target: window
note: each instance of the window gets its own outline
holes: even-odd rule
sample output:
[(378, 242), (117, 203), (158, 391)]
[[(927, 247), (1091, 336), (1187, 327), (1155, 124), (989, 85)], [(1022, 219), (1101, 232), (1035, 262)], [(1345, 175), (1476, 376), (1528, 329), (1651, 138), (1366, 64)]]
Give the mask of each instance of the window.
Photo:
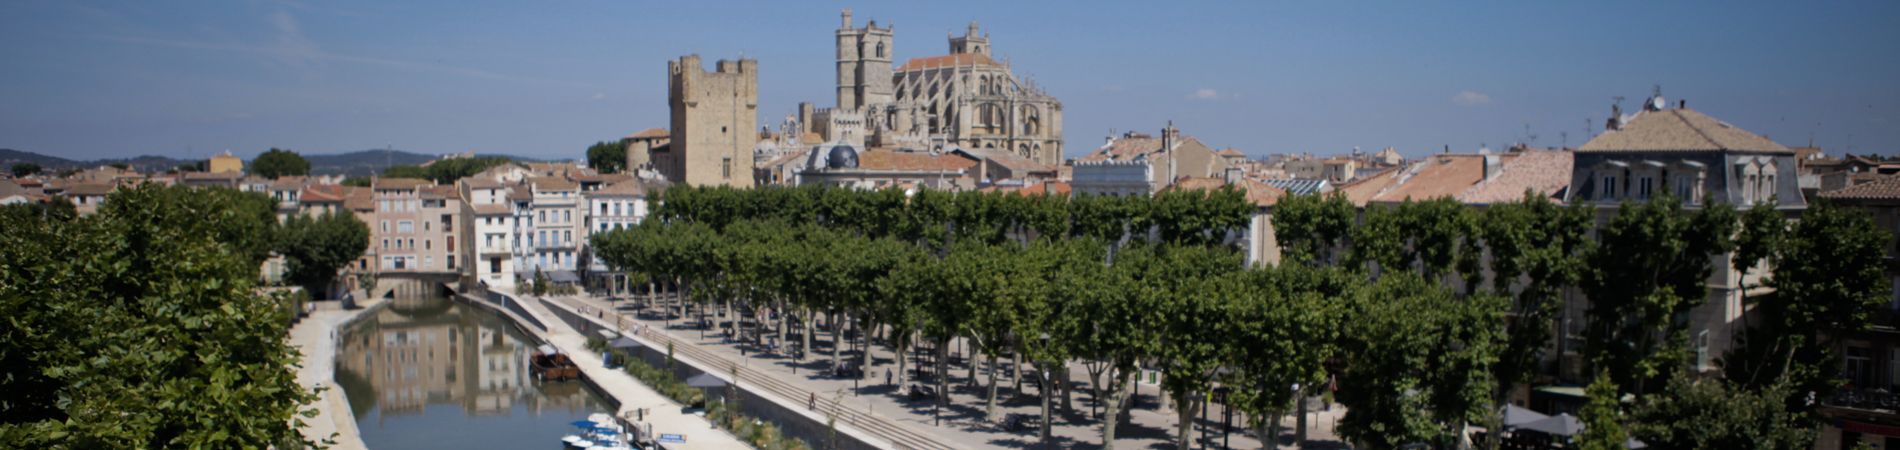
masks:
[(1602, 199), (1615, 199), (1616, 195), (1616, 185), (1617, 177), (1613, 176), (1603, 176)]
[(433, 256), (427, 256), (422, 260), (424, 261), (420, 268), (426, 269), (434, 266)]
[(732, 157), (726, 157), (722, 159), (722, 176), (726, 179), (730, 179), (731, 175)]
[(431, 240), (425, 239), (424, 242), (424, 249), (427, 250), (433, 249), (431, 247)]
[(498, 256), (490, 259), (489, 269), (489, 273), (494, 274), (498, 274), (501, 270), (501, 264), (502, 260)]
[(1873, 386), (1873, 378), (1872, 353), (1869, 348), (1858, 346), (1848, 346), (1843, 368), (1843, 374), (1849, 382), (1859, 387)]
[(397, 224), (397, 233), (414, 233), (413, 221), (399, 221)]
[(430, 231), (431, 227), (431, 223), (425, 221), (426, 222), (423, 222), (425, 232), (426, 231)]
[(572, 223), (571, 211), (562, 211), (563, 215), (563, 223)]
[(456, 260), (454, 255), (448, 255), (446, 261), (446, 269), (452, 270), (456, 269)]
[(1685, 175), (1680, 175), (1676, 177), (1675, 187), (1675, 195), (1687, 202), (1692, 203), (1696, 200), (1695, 191), (1695, 187), (1692, 177)]
[(1637, 197), (1640, 199), (1649, 199), (1653, 194), (1653, 178), (1645, 176), (1639, 179), (1638, 193)]
[(444, 232), (454, 232), (453, 223), (453, 216), (448, 214), (444, 214), (439, 217), (441, 221), (444, 225)]
[(387, 249), (388, 249), (390, 245), (390, 241), (387, 239), (383, 239), (382, 242), (382, 248)]
[(604, 203), (598, 203), (600, 210), (600, 215), (608, 215), (608, 208), (609, 208), (607, 203), (603, 202)]
[(446, 250), (450, 252), (454, 252), (456, 250), (455, 245), (455, 236), (446, 236)]
[(389, 221), (383, 220), (380, 227), (381, 228), (381, 232), (386, 233), (390, 232)]
[(572, 231), (563, 231), (564, 236), (563, 243), (566, 244), (572, 244)]

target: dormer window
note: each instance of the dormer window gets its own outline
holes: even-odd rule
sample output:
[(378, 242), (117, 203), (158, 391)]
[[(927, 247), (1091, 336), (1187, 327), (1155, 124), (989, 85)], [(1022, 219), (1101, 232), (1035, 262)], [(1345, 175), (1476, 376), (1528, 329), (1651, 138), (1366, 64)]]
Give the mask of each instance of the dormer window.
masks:
[(1601, 189), (1601, 198), (1604, 200), (1612, 200), (1616, 198), (1617, 177), (1612, 175), (1607, 175), (1603, 177), (1603, 183)]
[(1652, 177), (1644, 176), (1639, 179), (1638, 182), (1637, 199), (1647, 200), (1651, 198), (1653, 194), (1653, 187), (1654, 181)]

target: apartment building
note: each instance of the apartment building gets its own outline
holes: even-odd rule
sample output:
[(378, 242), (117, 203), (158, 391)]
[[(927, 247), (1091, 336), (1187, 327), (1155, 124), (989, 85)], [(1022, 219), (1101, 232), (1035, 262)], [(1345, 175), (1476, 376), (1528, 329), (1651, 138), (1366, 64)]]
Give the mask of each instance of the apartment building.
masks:
[(527, 238), (531, 252), (522, 264), (516, 266), (525, 274), (537, 269), (545, 272), (574, 272), (578, 266), (575, 259), (579, 252), (579, 243), (585, 240), (585, 229), (583, 225), (585, 211), (580, 209), (579, 184), (564, 177), (528, 177), (527, 184), (532, 200), (528, 206), (532, 213), (523, 237)]
[(462, 205), (457, 190), (447, 186), (438, 186), (426, 180), (395, 178), (379, 178), (372, 183), (376, 221), (372, 226), (372, 247), (378, 255), (375, 268), (380, 272), (435, 273), (455, 273), (458, 269), (455, 227)]
[[(649, 195), (648, 186), (638, 180), (629, 179), (611, 184), (601, 188), (584, 193), (586, 217), (583, 228), (588, 235), (625, 229), (636, 225), (647, 216), (650, 210), (648, 201)], [(589, 257), (585, 281), (588, 288), (617, 292), (626, 292), (627, 285), (625, 274), (612, 271), (606, 264), (589, 252), (585, 252)]]

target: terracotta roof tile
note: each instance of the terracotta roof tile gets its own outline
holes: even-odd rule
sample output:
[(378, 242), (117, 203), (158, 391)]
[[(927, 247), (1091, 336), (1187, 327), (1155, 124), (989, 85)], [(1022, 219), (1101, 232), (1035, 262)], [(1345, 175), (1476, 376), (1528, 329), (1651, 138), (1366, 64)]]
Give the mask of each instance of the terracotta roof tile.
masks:
[(507, 215), (512, 213), (512, 209), (509, 205), (503, 204), (482, 204), (480, 205), (474, 205), (471, 207), (476, 215)]
[(859, 169), (866, 170), (936, 171), (946, 171), (967, 170), (976, 166), (976, 161), (960, 157), (944, 155), (932, 155), (925, 153), (891, 151), (885, 150), (867, 150), (859, 154)]
[(900, 72), (916, 71), (958, 66), (994, 66), (998, 65), (989, 56), (978, 53), (960, 53), (955, 54), (916, 58), (909, 59), (895, 71)]
[(1887, 175), (1862, 183), (1836, 190), (1819, 193), (1820, 198), (1846, 200), (1900, 200), (1900, 175)]
[(365, 211), (373, 209), (375, 204), (373, 190), (366, 187), (355, 187), (346, 187), (345, 203), (345, 207), (352, 210)]
[(664, 138), (670, 137), (668, 130), (661, 128), (649, 128), (627, 136), (628, 139), (641, 139)]
[(426, 186), (430, 184), (429, 180), (410, 178), (376, 178), (373, 183), (373, 189), (414, 189), (418, 187)]
[(343, 202), (346, 195), (343, 186), (333, 185), (309, 185), (304, 187), (299, 195), (299, 201), (305, 203), (339, 203)]
[(1719, 151), (1730, 150), (1793, 153), (1788, 148), (1767, 138), (1738, 128), (1691, 109), (1678, 108), (1640, 112), (1618, 130), (1606, 131), (1579, 147), (1578, 152), (1665, 151)]
[(548, 191), (577, 190), (578, 184), (563, 177), (532, 177), (527, 180), (537, 190)]
[[(1248, 202), (1256, 206), (1272, 206), (1287, 195), (1285, 191), (1258, 181), (1247, 179), (1241, 179), (1238, 183), (1234, 183), (1235, 187), (1242, 190)], [(1183, 177), (1162, 191), (1164, 192), (1198, 190), (1216, 190), (1229, 185), (1227, 181), (1221, 178), (1211, 177)]]
[(1479, 182), (1456, 197), (1460, 202), (1472, 204), (1486, 204), (1512, 202), (1522, 199), (1526, 191), (1534, 192), (1548, 199), (1569, 185), (1575, 155), (1567, 151), (1550, 151), (1530, 150), (1516, 153), (1518, 156), (1501, 164), (1500, 172), (1489, 180)]

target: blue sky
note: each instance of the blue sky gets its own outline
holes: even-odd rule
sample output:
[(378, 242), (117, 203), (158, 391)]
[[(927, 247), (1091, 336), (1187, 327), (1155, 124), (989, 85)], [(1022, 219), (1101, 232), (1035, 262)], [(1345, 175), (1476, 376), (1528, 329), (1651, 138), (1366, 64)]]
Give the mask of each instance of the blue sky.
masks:
[(1168, 121), (1217, 147), (1234, 147), (1255, 156), (1284, 152), (1332, 153), (1391, 146), (1415, 156), (1442, 149), (1500, 148), (1534, 134), (1537, 146), (1578, 145), (1601, 126), (1616, 95), (1631, 108), (1656, 85), (1671, 99), (1787, 144), (1815, 143), (1831, 151), (1895, 153), (1900, 145), (1900, 2), (1459, 2), (1050, 2), (562, 1), (558, 2), (388, 1), (106, 2), (13, 0), (0, 8), (0, 146), (76, 158), (156, 154), (196, 158), (226, 149), (247, 157), (273, 146), (321, 154), (387, 146), (436, 154), (469, 150), (577, 159), (589, 143), (667, 124), (664, 63), (680, 55), (697, 52), (709, 61), (743, 55), (761, 60), (761, 124), (775, 125), (802, 100), (829, 107), (834, 101), (832, 42), (840, 8), (853, 7), (857, 21), (895, 25), (897, 59), (946, 54), (945, 36), (976, 19), (991, 36), (996, 53), (1065, 102), (1064, 132), (1071, 157), (1094, 148), (1113, 130), (1157, 131)]

